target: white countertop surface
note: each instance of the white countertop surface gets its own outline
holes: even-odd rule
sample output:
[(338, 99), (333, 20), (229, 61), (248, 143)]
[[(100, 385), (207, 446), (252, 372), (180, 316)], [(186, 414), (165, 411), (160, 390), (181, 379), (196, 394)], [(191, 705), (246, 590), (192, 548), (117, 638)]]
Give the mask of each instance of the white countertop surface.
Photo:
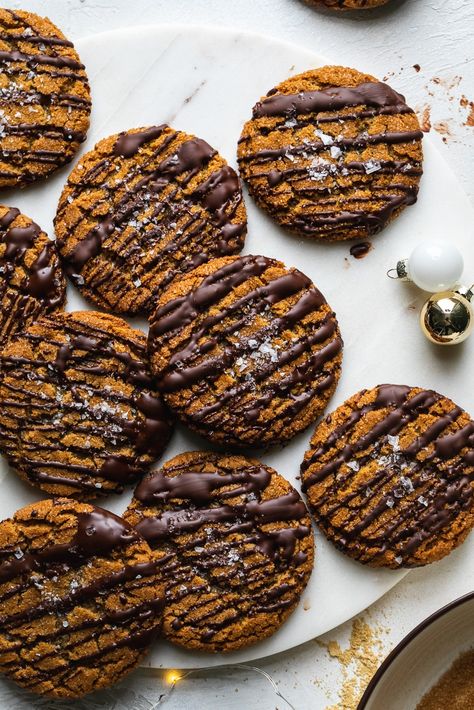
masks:
[[(393, 0), (390, 6), (365, 14), (346, 16), (313, 10), (299, 0), (21, 0), (4, 0), (3, 7), (27, 9), (48, 16), (73, 40), (96, 32), (139, 24), (171, 22), (218, 25), (259, 32), (297, 43), (327, 57), (333, 63), (346, 64), (388, 80), (433, 125), (430, 132), (470, 198), (474, 199), (474, 103), (474, 63), (472, 49), (474, 25), (474, 4), (469, 0)], [(462, 548), (431, 567), (414, 571), (361, 617), (371, 628), (375, 643), (373, 650), (382, 658), (411, 628), (437, 608), (474, 588), (474, 539), (472, 535)], [(291, 651), (255, 663), (275, 680), (281, 693), (299, 710), (355, 710), (349, 699), (351, 688), (357, 691), (367, 658), (365, 647), (360, 646), (353, 664), (342, 663), (314, 640)], [(194, 676), (181, 680), (170, 698), (159, 705), (165, 708), (200, 710), (231, 710), (238, 707), (247, 710), (283, 710), (288, 707), (282, 699), (276, 697), (266, 679), (252, 671), (237, 669)], [(119, 691), (87, 703), (88, 710), (153, 710), (164, 688), (161, 675), (152, 676), (139, 670), (128, 678)], [(30, 698), (3, 684), (0, 688), (0, 706), (16, 710), (59, 707), (50, 703), (33, 705)], [(348, 622), (321, 639), (324, 643), (335, 642), (345, 649), (354, 623)], [(334, 656), (337, 646), (330, 644)]]

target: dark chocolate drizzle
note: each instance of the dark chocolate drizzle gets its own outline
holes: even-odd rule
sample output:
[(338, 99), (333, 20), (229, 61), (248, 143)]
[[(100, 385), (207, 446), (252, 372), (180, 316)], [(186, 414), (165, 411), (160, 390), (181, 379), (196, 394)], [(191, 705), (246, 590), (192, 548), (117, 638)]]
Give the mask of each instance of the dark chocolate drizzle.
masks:
[(242, 459), (242, 466), (232, 468), (220, 463), (217, 456), (210, 454), (196, 454), (196, 459), (187, 464), (169, 463), (166, 468), (147, 476), (137, 487), (130, 513), (140, 515), (136, 528), (152, 547), (157, 547), (170, 555), (169, 561), (160, 568), (168, 582), (165, 613), (175, 631), (185, 628), (203, 644), (214, 643), (217, 632), (229, 628), (231, 639), (236, 631), (232, 627), (244, 617), (252, 617), (259, 613), (287, 613), (296, 603), (300, 591), (296, 587), (307, 580), (308, 545), (300, 542), (312, 536), (307, 511), (298, 493), (292, 489), (276, 498), (266, 498), (274, 474), (268, 469)]
[(114, 155), (118, 157), (130, 158), (134, 156), (144, 144), (155, 139), (161, 135), (165, 126), (163, 125), (151, 127), (142, 131), (132, 132), (122, 132), (116, 142), (114, 148)]
[(91, 557), (106, 555), (118, 547), (132, 543), (139, 539), (137, 534), (117, 516), (103, 509), (96, 508), (91, 513), (77, 513), (78, 526), (73, 538), (67, 543), (56, 544), (43, 549), (36, 553), (24, 552), (21, 557), (14, 557), (8, 561), (0, 563), (0, 584), (11, 581), (18, 576), (40, 570), (49, 563), (56, 563), (74, 566)]
[(84, 69), (84, 65), (77, 61), (69, 57), (63, 56), (56, 56), (39, 53), (32, 55), (15, 50), (10, 52), (4, 51), (0, 51), (0, 62), (25, 62), (28, 66), (33, 68), (38, 64), (45, 64), (61, 68), (62, 67), (67, 67), (73, 69)]
[[(281, 223), (302, 234), (343, 239), (346, 234), (363, 237), (377, 234), (403, 207), (416, 202), (421, 166), (420, 162), (409, 158), (402, 160), (373, 160), (366, 157), (370, 146), (380, 144), (391, 146), (421, 141), (422, 130), (371, 132), (369, 120), (381, 115), (413, 114), (402, 96), (385, 84), (376, 82), (367, 82), (355, 87), (330, 87), (323, 90), (301, 92), (297, 94), (282, 94), (276, 89), (254, 107), (252, 126), (240, 139), (239, 162), (244, 175), (260, 204), (266, 205)], [(260, 149), (254, 153), (251, 146), (254, 139), (275, 133), (275, 144), (282, 146), (280, 131), (288, 133), (289, 144), (274, 149)], [(346, 138), (340, 124), (351, 123), (363, 119), (366, 129), (356, 137)], [(296, 132), (309, 125), (316, 127), (316, 137), (314, 141), (306, 136), (300, 143)], [(346, 160), (345, 152), (357, 150), (365, 158), (359, 161)], [(290, 213), (287, 204), (298, 205), (298, 209)], [(330, 124), (329, 135), (324, 133), (326, 123)], [(386, 182), (386, 176), (393, 176), (393, 181)], [(370, 190), (369, 198), (363, 190)], [(346, 112), (353, 106), (354, 113)]]
[(273, 94), (262, 101), (257, 103), (253, 110), (254, 119), (265, 116), (283, 116), (335, 111), (352, 106), (368, 106), (385, 109), (394, 114), (412, 112), (407, 106), (404, 97), (396, 92), (387, 84), (379, 82), (367, 82), (355, 87), (330, 87), (325, 90), (301, 92), (297, 94)]
[[(10, 227), (4, 233), (2, 230), (2, 240), (6, 245), (6, 249), (3, 258), (7, 261), (13, 261), (23, 256), (27, 249), (33, 246), (34, 241), (39, 235), (41, 231), (38, 225), (33, 222), (25, 227)], [(10, 213), (15, 213), (12, 222), (19, 213), (18, 210), (11, 210), (5, 215), (7, 224), (11, 223), (10, 218)]]
[[(27, 330), (21, 337), (34, 348), (47, 344), (56, 356), (50, 360), (17, 357), (12, 349), (4, 352), (1, 359), (0, 378), (0, 400), (5, 416), (0, 427), (0, 442), (2, 449), (13, 465), (21, 470), (33, 484), (59, 484), (69, 487), (69, 494), (90, 497), (104, 493), (122, 491), (124, 485), (133, 483), (145, 473), (151, 461), (161, 454), (170, 437), (171, 427), (169, 416), (160, 398), (154, 391), (142, 344), (139, 339), (126, 338), (89, 323), (85, 326), (71, 314), (55, 319), (43, 319), (44, 335), (36, 334), (34, 330)], [(26, 423), (30, 432), (36, 431), (38, 435), (31, 444), (20, 439), (25, 424), (25, 406), (29, 411)], [(103, 380), (111, 377), (133, 387), (129, 396), (120, 385), (113, 391)], [(62, 443), (73, 431), (80, 439), (75, 445)], [(53, 386), (55, 392), (51, 395), (41, 391), (43, 383)], [(63, 455), (68, 450), (74, 458), (74, 464)], [(125, 455), (123, 450), (132, 447), (134, 456)], [(84, 381), (84, 376), (92, 377), (88, 385)]]
[[(70, 275), (81, 286), (85, 279), (88, 293), (109, 304), (112, 310), (132, 313), (151, 310), (157, 296), (178, 273), (189, 271), (213, 257), (237, 253), (242, 247), (246, 229), (245, 221), (240, 221), (242, 198), (240, 181), (232, 168), (224, 165), (191, 189), (188, 184), (207, 168), (217, 152), (202, 139), (186, 137), (164, 125), (131, 132), (121, 133), (115, 142), (111, 158), (106, 158), (69, 186), (72, 190), (72, 210), (76, 199), (88, 192), (106, 191), (104, 205), (109, 213), (77, 243), (70, 249), (69, 235), (74, 238), (83, 220), (96, 221), (97, 204), (85, 211), (81, 208), (81, 216), (65, 226), (63, 221), (68, 212), (69, 203), (63, 198), (60, 202), (56, 222), (58, 241)], [(150, 153), (127, 165), (125, 177), (116, 186), (115, 169), (134, 156), (146, 143)]]
[[(123, 520), (106, 510), (95, 508), (86, 513), (77, 513), (69, 508), (67, 515), (76, 515), (77, 523), (74, 534), (68, 541), (40, 547), (31, 547), (30, 536), (16, 546), (11, 544), (0, 551), (0, 623), (7, 636), (0, 650), (0, 663), (3, 672), (16, 679), (18, 671), (21, 684), (32, 689), (40, 688), (42, 683), (51, 681), (56, 688), (79, 668), (108, 661), (108, 654), (125, 647), (140, 651), (149, 645), (157, 631), (164, 600), (158, 597), (147, 602), (133, 603), (136, 588), (156, 585), (157, 563), (152, 561), (129, 564), (134, 555), (126, 549), (141, 543), (139, 535)], [(114, 595), (119, 587), (123, 600), (133, 604), (112, 610), (107, 610), (107, 598)], [(54, 593), (54, 581), (70, 579), (69, 593)], [(68, 663), (47, 664), (52, 655), (51, 643), (59, 657), (64, 653)], [(59, 623), (53, 632), (49, 623), (40, 628), (36, 622), (51, 616), (56, 617)], [(111, 571), (102, 568), (101, 559), (123, 561), (120, 567), (114, 566)], [(31, 623), (31, 629), (27, 638), (16, 630)], [(34, 647), (38, 648), (33, 660), (25, 654)], [(74, 610), (78, 605), (83, 611), (77, 620), (74, 616)], [(97, 574), (91, 578), (89, 566), (97, 566)], [(13, 595), (18, 595), (17, 612), (11, 600)], [(99, 652), (90, 652), (96, 641), (100, 648)], [(58, 501), (55, 505), (68, 507), (64, 502)], [(23, 671), (27, 666), (29, 671), (26, 677)], [(31, 517), (40, 525), (41, 519)], [(83, 613), (84, 608), (89, 611), (86, 617)]]
[[(301, 271), (293, 270), (251, 290), (211, 316), (205, 313), (213, 309), (235, 289), (254, 277), (262, 277), (276, 262), (266, 257), (249, 255), (235, 259), (207, 277), (185, 296), (170, 301), (156, 311), (151, 322), (148, 345), (152, 361), (158, 361), (163, 347), (172, 351), (167, 364), (157, 369), (157, 385), (164, 394), (181, 396), (185, 391), (184, 406), (178, 398), (170, 401), (189, 426), (215, 433), (228, 443), (252, 442), (261, 444), (268, 439), (283, 441), (285, 427), (320, 395), (322, 403), (338, 378), (339, 364), (334, 362), (341, 352), (342, 344), (334, 315), (330, 312), (324, 297)], [(213, 397), (213, 383), (224, 373), (232, 373), (233, 382), (225, 392)], [(272, 344), (283, 332), (297, 328), (303, 328), (304, 334), (273, 348)], [(245, 336), (239, 333), (244, 326), (250, 326), (256, 317), (263, 317), (267, 323), (255, 333)], [(239, 372), (239, 363), (243, 357), (250, 363), (250, 377)], [(263, 362), (258, 365), (252, 355), (263, 344)], [(281, 303), (287, 299), (292, 299), (285, 312), (281, 315)], [(262, 414), (268, 415), (269, 405), (275, 413), (269, 419), (259, 420)], [(313, 323), (304, 320), (320, 311), (320, 317)], [(270, 343), (271, 358), (265, 356), (265, 348)], [(190, 334), (183, 337), (182, 332), (190, 326)], [(190, 409), (199, 397), (201, 405)]]
[(7, 212), (0, 218), (0, 227), (4, 230), (8, 229), (12, 223), (21, 213), (17, 208), (9, 208)]
[(357, 259), (361, 259), (365, 257), (369, 252), (371, 250), (372, 246), (370, 242), (360, 242), (351, 246), (350, 251), (351, 256)]
[(28, 294), (40, 300), (45, 304), (46, 310), (52, 310), (61, 304), (64, 299), (63, 293), (58, 291), (57, 277), (58, 263), (53, 242), (49, 242), (44, 247), (33, 264), (31, 265), (29, 277), (25, 288)]
[[(443, 416), (438, 413), (442, 396), (430, 390), (422, 390), (415, 395), (410, 387), (391, 385), (380, 385), (374, 402), (354, 407), (352, 412), (326, 436), (325, 441), (307, 452), (302, 468), (303, 488), (319, 523), (341, 549), (360, 560), (372, 562), (392, 550), (395, 558), (393, 565), (414, 566), (422, 563), (417, 550), (434, 536), (441, 536), (450, 530), (457, 520), (459, 525), (473, 505), (474, 451), (474, 421), (463, 425), (458, 422), (466, 420), (466, 415), (461, 408), (455, 406)], [(406, 426), (418, 422), (421, 433), (409, 444), (394, 445), (389, 437), (403, 438)], [(373, 412), (384, 412), (364, 435), (356, 435), (356, 426)], [(351, 487), (351, 481), (365, 465), (373, 464), (374, 459), (378, 463), (369, 480), (366, 474), (362, 474), (360, 486)], [(428, 427), (422, 419), (428, 415), (435, 420)], [(348, 466), (348, 462), (355, 462), (355, 468)]]

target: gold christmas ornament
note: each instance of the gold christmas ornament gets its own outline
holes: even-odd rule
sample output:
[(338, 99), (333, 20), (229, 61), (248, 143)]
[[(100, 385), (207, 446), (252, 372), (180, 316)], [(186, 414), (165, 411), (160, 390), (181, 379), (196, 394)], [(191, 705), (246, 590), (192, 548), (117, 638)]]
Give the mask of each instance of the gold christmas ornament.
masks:
[(474, 285), (469, 289), (461, 287), (456, 291), (445, 291), (432, 295), (423, 305), (420, 315), (421, 328), (426, 337), (433, 343), (443, 345), (451, 345), (463, 342), (470, 334), (474, 327), (474, 311), (471, 301), (474, 296)]

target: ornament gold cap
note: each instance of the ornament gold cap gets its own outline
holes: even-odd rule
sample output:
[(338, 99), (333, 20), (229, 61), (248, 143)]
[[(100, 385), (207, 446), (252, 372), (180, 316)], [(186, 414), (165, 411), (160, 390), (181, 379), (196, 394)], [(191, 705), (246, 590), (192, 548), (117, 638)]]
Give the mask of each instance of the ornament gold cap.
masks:
[(458, 286), (460, 287), (456, 288), (456, 293), (457, 293), (464, 297), (466, 300), (470, 302), (474, 300), (474, 283), (472, 286), (468, 287), (462, 286)]

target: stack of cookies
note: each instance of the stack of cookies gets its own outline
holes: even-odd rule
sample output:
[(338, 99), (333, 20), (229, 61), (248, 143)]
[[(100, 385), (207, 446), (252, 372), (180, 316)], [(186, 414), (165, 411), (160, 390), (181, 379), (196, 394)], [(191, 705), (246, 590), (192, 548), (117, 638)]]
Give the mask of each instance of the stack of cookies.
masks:
[[(77, 697), (116, 682), (138, 664), (158, 634), (187, 649), (224, 653), (252, 644), (276, 632), (296, 607), (313, 569), (314, 541), (310, 515), (299, 492), (277, 472), (247, 454), (251, 450), (284, 445), (323, 415), (340, 379), (343, 342), (335, 313), (315, 284), (303, 272), (263, 255), (242, 255), (247, 225), (240, 177), (207, 141), (164, 125), (138, 127), (103, 139), (79, 160), (64, 186), (55, 218), (56, 242), (51, 241), (36, 223), (13, 207), (0, 206), (0, 257), (2, 308), (0, 319), (0, 450), (20, 479), (49, 497), (24, 507), (0, 524), (0, 670), (24, 688), (53, 697)], [(341, 551), (365, 564), (395, 568), (422, 565), (441, 558), (462, 542), (473, 525), (474, 421), (446, 397), (417, 387), (382, 385), (355, 395), (318, 424), (301, 470), (302, 485), (314, 522)], [(371, 76), (344, 67), (324, 67), (287, 79), (258, 101), (238, 143), (238, 166), (254, 200), (282, 226), (303, 237), (328, 241), (372, 237), (416, 199), (423, 164), (419, 123), (401, 95)], [(73, 47), (53, 24), (28, 12), (0, 10), (4, 129), (0, 137), (2, 186), (21, 187), (46, 176), (75, 155), (88, 127), (90, 102), (86, 73)], [(153, 470), (169, 442), (175, 420), (220, 449), (183, 452)], [(124, 492), (124, 488), (137, 486), (121, 518), (86, 501)], [(65, 312), (67, 277), (96, 310)], [(148, 336), (122, 317), (147, 316)]]

